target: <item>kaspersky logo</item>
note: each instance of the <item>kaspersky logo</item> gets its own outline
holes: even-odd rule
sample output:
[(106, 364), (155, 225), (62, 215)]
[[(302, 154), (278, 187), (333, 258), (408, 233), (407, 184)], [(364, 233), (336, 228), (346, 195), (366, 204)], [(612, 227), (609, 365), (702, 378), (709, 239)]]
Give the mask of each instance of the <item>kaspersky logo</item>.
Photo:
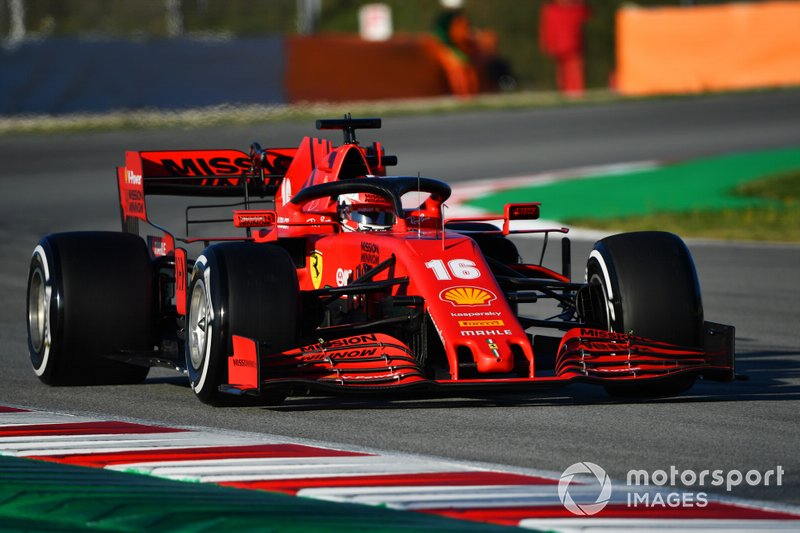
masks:
[[(612, 484), (604, 469), (592, 462), (580, 462), (569, 466), (561, 475), (558, 486), (558, 495), (565, 508), (573, 514), (581, 516), (589, 516), (597, 514), (604, 509), (610, 500), (612, 491)], [(581, 476), (580, 481), (574, 481), (575, 476)]]
[(460, 286), (443, 290), (439, 296), (441, 300), (449, 302), (455, 306), (482, 306), (487, 305), (497, 298), (495, 294), (489, 290), (476, 287)]

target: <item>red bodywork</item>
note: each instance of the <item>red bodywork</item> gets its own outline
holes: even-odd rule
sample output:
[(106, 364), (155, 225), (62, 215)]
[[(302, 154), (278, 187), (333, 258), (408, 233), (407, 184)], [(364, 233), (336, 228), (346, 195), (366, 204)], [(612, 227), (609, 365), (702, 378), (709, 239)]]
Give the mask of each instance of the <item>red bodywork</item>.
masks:
[[(546, 358), (534, 349), (533, 337), (508, 296), (510, 289), (499, 280), (510, 273), (526, 282), (547, 284), (574, 293), (580, 288), (568, 276), (540, 265), (513, 263), (502, 268), (487, 259), (469, 233), (448, 230), (441, 211), (450, 188), (440, 182), (418, 178), (431, 189), (424, 202), (411, 208), (398, 205), (394, 225), (382, 231), (345, 231), (337, 216), (337, 183), (352, 189), (397, 183), (396, 191), (404, 192), (415, 178), (382, 177), (391, 161), (378, 142), (366, 147), (357, 144), (351, 130), (340, 147), (326, 140), (306, 136), (296, 148), (252, 150), (250, 154), (235, 150), (127, 152), (125, 167), (117, 169), (123, 225), (128, 232), (140, 221), (149, 222), (144, 196), (154, 194), (178, 194), (196, 196), (253, 196), (251, 189), (274, 200), (271, 206), (241, 206), (231, 210), (232, 226), (248, 233), (235, 239), (280, 245), (289, 241), (304, 243), (297, 271), (300, 290), (375, 324), (362, 333), (336, 324), (322, 325), (308, 337), (312, 342), (285, 352), (271, 353), (260, 340), (233, 335), (233, 352), (229, 359), (229, 384), (222, 389), (233, 394), (259, 394), (271, 387), (301, 386), (329, 390), (380, 390), (399, 387), (498, 387), (560, 384), (580, 380), (611, 384), (676, 379), (687, 374), (722, 380), (733, 379), (733, 327), (707, 323), (705, 346), (679, 347), (648, 339), (584, 327), (578, 320), (561, 324), (561, 339)], [(154, 258), (165, 257), (173, 273), (166, 297), (179, 317), (186, 314), (187, 251), (182, 245), (232, 239), (205, 237), (176, 239), (171, 232), (152, 224), (156, 234), (149, 237)], [(420, 349), (380, 328), (381, 319), (390, 324), (403, 320), (403, 311), (432, 328)], [(507, 205), (497, 234), (567, 232), (563, 229), (512, 231), (510, 221), (539, 218), (539, 203)], [(434, 352), (440, 366), (433, 372), (430, 365)], [(386, 315), (387, 301), (395, 307)]]

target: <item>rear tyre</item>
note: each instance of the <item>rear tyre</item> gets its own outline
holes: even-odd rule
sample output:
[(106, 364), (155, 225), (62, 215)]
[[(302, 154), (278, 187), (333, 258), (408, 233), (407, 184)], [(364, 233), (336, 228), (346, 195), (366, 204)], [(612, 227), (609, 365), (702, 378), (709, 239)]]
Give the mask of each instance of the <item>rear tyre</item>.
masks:
[[(648, 231), (616, 235), (597, 241), (587, 263), (586, 282), (599, 288), (599, 304), (604, 307), (594, 313), (596, 322), (589, 326), (616, 332), (627, 333), (683, 346), (698, 347), (702, 345), (703, 325), (703, 310), (698, 279), (692, 258), (686, 246), (679, 237), (671, 233)], [(695, 376), (640, 386), (607, 386), (609, 394), (624, 396), (659, 396), (676, 394), (687, 390), (695, 383)]]
[(295, 267), (288, 253), (281, 248), (272, 245), (232, 242), (213, 245), (205, 249), (194, 265), (188, 292), (186, 343), (186, 363), (192, 388), (201, 401), (214, 406), (268, 404), (278, 404), (285, 399), (288, 391), (270, 391), (265, 397), (257, 398), (233, 396), (219, 391), (219, 386), (228, 382), (227, 359), (232, 353), (232, 335), (239, 335), (268, 343), (271, 353), (297, 347), (300, 341), (300, 309), (299, 286)]
[(153, 275), (147, 247), (143, 240), (135, 235), (113, 232), (76, 232), (55, 234), (44, 237), (35, 249), (30, 263), (27, 294), (27, 320), (29, 353), (34, 371), (41, 381), (50, 385), (115, 384), (142, 382), (150, 369), (113, 360), (104, 357), (126, 351), (149, 351), (153, 349), (152, 329), (153, 317)]

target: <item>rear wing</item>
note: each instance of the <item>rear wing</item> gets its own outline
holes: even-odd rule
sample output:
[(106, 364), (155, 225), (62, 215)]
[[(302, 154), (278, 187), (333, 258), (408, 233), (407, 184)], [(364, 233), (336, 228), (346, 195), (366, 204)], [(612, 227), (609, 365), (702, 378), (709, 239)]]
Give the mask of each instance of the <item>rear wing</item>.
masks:
[[(126, 163), (124, 169), (131, 180), (142, 182), (144, 194), (156, 194), (198, 196), (234, 196), (241, 194), (242, 178), (250, 178), (253, 186), (258, 178), (267, 178), (273, 181), (283, 177), (296, 152), (296, 148), (282, 148), (261, 150), (259, 145), (254, 144), (250, 154), (231, 149), (209, 150), (149, 151), (126, 151)], [(258, 174), (258, 170), (263, 170), (263, 175)]]
[(269, 148), (264, 150), (257, 144), (252, 144), (250, 154), (234, 149), (155, 151), (126, 151), (125, 167), (116, 167), (123, 225), (128, 224), (129, 219), (147, 220), (146, 195), (168, 195), (214, 197), (273, 197), (296, 152), (297, 148)]

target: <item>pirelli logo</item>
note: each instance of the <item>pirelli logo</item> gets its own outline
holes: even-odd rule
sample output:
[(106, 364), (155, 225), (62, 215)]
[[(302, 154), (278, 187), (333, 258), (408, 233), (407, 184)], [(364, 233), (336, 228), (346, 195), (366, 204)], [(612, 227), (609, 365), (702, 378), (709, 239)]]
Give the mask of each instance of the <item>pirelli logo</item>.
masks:
[(481, 327), (500, 326), (504, 326), (504, 322), (501, 320), (467, 320), (463, 321), (458, 321), (459, 326), (464, 327)]

